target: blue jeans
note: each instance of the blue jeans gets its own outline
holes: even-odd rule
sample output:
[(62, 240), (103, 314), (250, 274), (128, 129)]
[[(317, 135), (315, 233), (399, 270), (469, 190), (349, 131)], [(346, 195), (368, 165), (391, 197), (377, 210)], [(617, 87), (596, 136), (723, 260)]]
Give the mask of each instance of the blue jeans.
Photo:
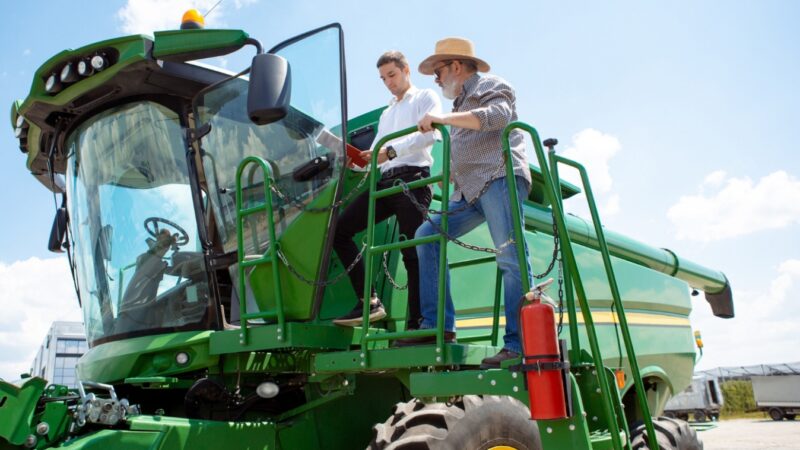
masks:
[[(462, 236), (486, 221), (494, 244), (497, 248), (513, 237), (513, 222), (506, 178), (500, 178), (493, 181), (487, 191), (471, 207), (448, 216), (448, 234), (454, 237)], [(521, 274), (515, 244), (505, 245), (500, 254), (496, 255), (497, 263), (502, 273), (506, 324), (504, 339), (504, 348), (519, 353), (521, 349), (519, 333), (519, 308), (522, 292)], [(438, 276), (440, 248), (439, 242), (417, 246), (420, 275), (420, 292), (421, 310), (423, 318), (420, 328), (434, 328), (437, 324)], [(449, 269), (446, 274), (445, 331), (455, 331), (455, 309), (451, 295)], [(415, 233), (417, 238), (436, 235), (439, 230), (426, 220)], [(516, 181), (519, 198), (524, 198), (528, 191), (528, 183), (524, 178), (517, 176)], [(458, 201), (451, 201), (448, 206), (451, 211), (462, 207), (468, 202), (463, 198)], [(529, 281), (532, 277), (530, 265), (527, 261), (526, 274)], [(441, 216), (436, 216), (431, 219), (438, 226), (441, 221)], [(528, 249), (525, 243), (525, 258), (528, 262)], [(522, 218), (521, 203), (518, 207)]]

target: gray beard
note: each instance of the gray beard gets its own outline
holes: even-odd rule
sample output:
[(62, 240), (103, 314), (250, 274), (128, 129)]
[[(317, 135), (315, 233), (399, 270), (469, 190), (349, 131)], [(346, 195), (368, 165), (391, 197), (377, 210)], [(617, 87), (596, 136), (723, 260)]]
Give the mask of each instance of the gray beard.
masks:
[(458, 95), (457, 89), (458, 87), (457, 83), (454, 81), (451, 83), (443, 83), (442, 88), (442, 95), (446, 98), (450, 100), (454, 100)]

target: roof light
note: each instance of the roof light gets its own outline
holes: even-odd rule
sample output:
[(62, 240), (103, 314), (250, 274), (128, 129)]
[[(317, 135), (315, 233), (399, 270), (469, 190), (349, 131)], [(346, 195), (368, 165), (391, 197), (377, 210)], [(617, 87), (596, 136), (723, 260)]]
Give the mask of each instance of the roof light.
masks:
[(23, 126), (25, 123), (25, 117), (20, 114), (18, 114), (16, 118), (15, 124), (18, 128)]
[(51, 94), (54, 94), (58, 92), (62, 89), (62, 85), (60, 80), (57, 74), (53, 73), (47, 79), (45, 83), (45, 91)]
[(90, 62), (91, 66), (94, 70), (98, 72), (101, 71), (106, 68), (107, 62), (105, 58), (101, 55), (96, 55), (91, 58)]
[(204, 17), (195, 9), (189, 9), (183, 15), (180, 29), (184, 30), (189, 29), (201, 29), (205, 27)]
[(83, 77), (87, 77), (93, 74), (94, 70), (91, 65), (89, 61), (85, 59), (82, 60), (77, 63), (77, 71), (79, 75)]
[(27, 135), (27, 127), (16, 127), (15, 130), (15, 138), (20, 139), (24, 139)]
[(62, 69), (60, 74), (60, 78), (63, 83), (72, 83), (78, 81), (79, 77), (71, 62), (65, 65)]

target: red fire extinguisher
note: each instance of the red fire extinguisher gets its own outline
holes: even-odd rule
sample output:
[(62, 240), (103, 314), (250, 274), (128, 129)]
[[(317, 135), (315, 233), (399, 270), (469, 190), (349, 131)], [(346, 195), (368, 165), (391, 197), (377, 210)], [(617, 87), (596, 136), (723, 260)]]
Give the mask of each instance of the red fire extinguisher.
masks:
[(526, 371), (526, 379), (532, 420), (545, 420), (567, 418), (569, 409), (567, 376), (568, 362), (564, 361), (557, 336), (553, 306), (548, 303), (542, 303), (543, 290), (552, 282), (552, 278), (525, 295), (520, 313), (520, 326), (523, 348), (522, 370)]

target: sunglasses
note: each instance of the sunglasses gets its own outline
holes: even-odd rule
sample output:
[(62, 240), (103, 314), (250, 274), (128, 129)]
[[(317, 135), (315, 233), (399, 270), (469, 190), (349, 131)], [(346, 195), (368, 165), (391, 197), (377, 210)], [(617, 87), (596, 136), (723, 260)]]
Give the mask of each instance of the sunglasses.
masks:
[(434, 70), (433, 72), (435, 76), (435, 79), (440, 79), (442, 69), (449, 66), (455, 62), (455, 60), (451, 60), (447, 62), (435, 69)]

